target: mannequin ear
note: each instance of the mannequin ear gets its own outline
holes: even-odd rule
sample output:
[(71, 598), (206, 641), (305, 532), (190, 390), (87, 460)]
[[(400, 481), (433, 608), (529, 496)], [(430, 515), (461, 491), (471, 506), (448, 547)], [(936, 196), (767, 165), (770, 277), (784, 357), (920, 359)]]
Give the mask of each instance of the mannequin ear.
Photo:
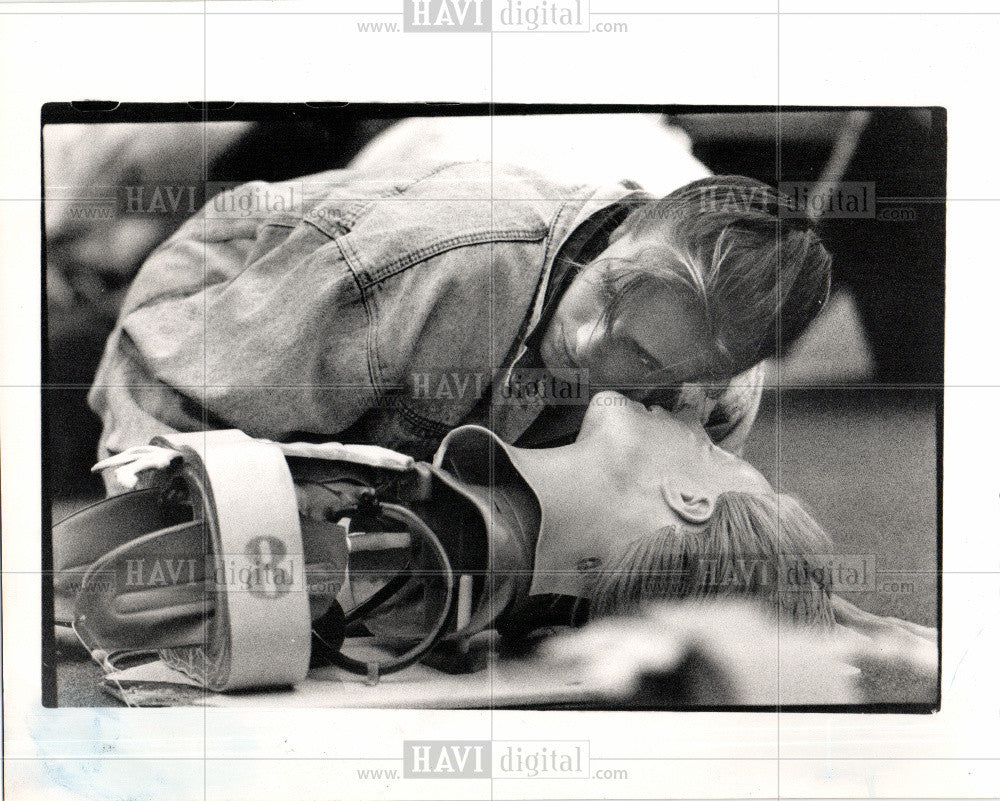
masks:
[(707, 522), (714, 511), (716, 501), (701, 490), (682, 489), (663, 483), (662, 492), (667, 503), (675, 513), (687, 522), (695, 524), (699, 524)]

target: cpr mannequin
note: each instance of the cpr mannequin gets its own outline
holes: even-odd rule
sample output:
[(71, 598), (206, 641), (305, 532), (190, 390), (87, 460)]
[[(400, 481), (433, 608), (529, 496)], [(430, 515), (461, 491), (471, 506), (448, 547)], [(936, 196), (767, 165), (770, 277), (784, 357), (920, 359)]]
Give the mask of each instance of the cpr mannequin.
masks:
[[(493, 624), (508, 637), (523, 637), (539, 627), (582, 624), (590, 614), (626, 613), (648, 601), (723, 595), (748, 597), (792, 620), (828, 626), (834, 622), (823, 575), (810, 567), (809, 556), (832, 552), (826, 535), (793, 498), (776, 495), (765, 478), (747, 462), (714, 445), (700, 424), (696, 408), (671, 414), (656, 406), (648, 408), (615, 392), (602, 392), (592, 397), (576, 442), (559, 448), (527, 449), (507, 445), (485, 428), (463, 425), (444, 438), (434, 464), (486, 504), (493, 555), (508, 553), (507, 569), (498, 564), (474, 580), (476, 597), (489, 599), (457, 634), (470, 634), (494, 613)], [(403, 638), (420, 630), (419, 592), (414, 591), (412, 607), (400, 599), (367, 623), (370, 630)], [(307, 496), (302, 505), (314, 517), (337, 517), (317, 485), (303, 484)], [(435, 525), (442, 505), (437, 499), (420, 513), (436, 531), (448, 524)], [(479, 581), (492, 585), (489, 594), (479, 591)]]
[[(163, 438), (97, 466), (116, 467), (119, 480), (139, 488), (70, 518), (54, 530), (57, 620), (71, 618), (87, 648), (104, 655), (153, 649), (169, 664), (216, 690), (296, 682), (304, 677), (310, 656), (376, 678), (426, 656), (430, 648), (461, 647), (470, 637), (494, 627), (510, 639), (555, 625), (584, 623), (592, 606), (596, 614), (622, 613), (651, 600), (728, 595), (747, 596), (792, 620), (829, 626), (833, 621), (826, 585), (808, 565), (811, 555), (830, 552), (822, 531), (793, 500), (778, 496), (752, 466), (712, 444), (692, 413), (671, 414), (603, 391), (592, 398), (576, 442), (560, 448), (532, 450), (510, 447), (485, 428), (464, 425), (447, 435), (431, 465), (365, 446), (279, 445), (252, 440), (239, 432), (208, 432)], [(208, 580), (212, 560), (271, 565), (277, 554), (292, 568), (301, 553), (305, 580), (288, 593), (265, 583), (246, 587)], [(399, 654), (391, 660), (361, 662), (344, 655), (360, 628)], [(151, 586), (143, 585), (142, 558), (161, 558), (168, 552), (193, 566)], [(133, 501), (145, 511), (141, 530), (128, 532)], [(73, 598), (69, 567), (84, 575), (83, 589)], [(299, 661), (280, 671), (273, 663), (294, 650)], [(790, 593), (780, 580), (792, 574), (806, 577)], [(92, 592), (96, 576), (119, 577)]]

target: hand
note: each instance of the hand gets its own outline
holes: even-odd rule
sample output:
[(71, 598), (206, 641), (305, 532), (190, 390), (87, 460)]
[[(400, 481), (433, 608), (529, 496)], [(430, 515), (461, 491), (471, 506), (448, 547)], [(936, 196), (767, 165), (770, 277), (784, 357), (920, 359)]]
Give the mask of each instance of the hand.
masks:
[(541, 653), (556, 669), (577, 671), (583, 681), (605, 688), (622, 699), (624, 706), (730, 705), (777, 705), (854, 704), (860, 701), (856, 687), (856, 671), (834, 657), (829, 636), (817, 630), (777, 622), (755, 604), (721, 599), (708, 602), (665, 602), (648, 607), (643, 613), (621, 618), (602, 618), (575, 632), (557, 637), (542, 646)]
[(874, 703), (910, 703), (919, 702), (932, 703), (937, 699), (939, 686), (938, 655), (938, 630), (892, 617), (881, 617), (860, 609), (840, 596), (831, 596), (838, 632), (838, 648), (844, 660), (860, 670), (859, 685), (863, 700)]

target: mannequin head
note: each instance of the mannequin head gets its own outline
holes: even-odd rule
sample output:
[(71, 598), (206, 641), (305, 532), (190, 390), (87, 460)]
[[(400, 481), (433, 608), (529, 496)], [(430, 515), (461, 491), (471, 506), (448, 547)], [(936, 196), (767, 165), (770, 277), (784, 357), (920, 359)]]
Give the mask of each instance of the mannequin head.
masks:
[(486, 481), (485, 476), (472, 468), (473, 463), (493, 465), (492, 476), (509, 475), (508, 462), (532, 489), (540, 510), (540, 529), (536, 545), (531, 594), (571, 595), (590, 599), (592, 615), (624, 612), (650, 599), (748, 595), (804, 621), (831, 621), (825, 585), (809, 568), (810, 556), (830, 553), (829, 541), (819, 525), (790, 497), (777, 494), (763, 476), (748, 463), (712, 444), (693, 411), (676, 414), (640, 404), (610, 390), (593, 396), (576, 442), (559, 448), (530, 450), (505, 445), (485, 429), (468, 426), (452, 431), (439, 452), (442, 467), (466, 482)]

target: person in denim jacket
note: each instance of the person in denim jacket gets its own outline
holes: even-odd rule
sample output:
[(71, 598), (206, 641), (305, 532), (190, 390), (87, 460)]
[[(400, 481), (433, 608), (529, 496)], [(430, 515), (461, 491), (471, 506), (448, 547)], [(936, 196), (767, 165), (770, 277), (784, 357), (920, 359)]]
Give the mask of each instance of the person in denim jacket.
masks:
[[(799, 334), (820, 310), (829, 292), (830, 257), (807, 222), (783, 217), (777, 192), (759, 182), (734, 176), (706, 177), (657, 200), (631, 181), (608, 186), (564, 185), (520, 167), (488, 162), (397, 165), (382, 171), (337, 170), (282, 183), (251, 183), (218, 194), (149, 257), (128, 292), (88, 399), (105, 423), (99, 453), (114, 454), (164, 432), (236, 427), (257, 438), (374, 443), (426, 460), (449, 430), (465, 422), (486, 425), (506, 441), (532, 447), (572, 441), (591, 393), (614, 387), (643, 402), (673, 408), (697, 404), (712, 440), (738, 453), (760, 404), (763, 361)], [(566, 403), (523, 388), (554, 376), (570, 385), (586, 384), (585, 396)]]

